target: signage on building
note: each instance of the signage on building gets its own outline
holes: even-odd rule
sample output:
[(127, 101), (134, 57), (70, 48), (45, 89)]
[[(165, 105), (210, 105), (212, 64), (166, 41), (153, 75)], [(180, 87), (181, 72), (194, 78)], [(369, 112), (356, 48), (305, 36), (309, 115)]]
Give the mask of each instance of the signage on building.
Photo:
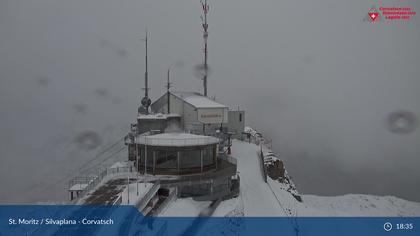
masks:
[(210, 108), (212, 109), (206, 108), (208, 109), (197, 109), (197, 111), (198, 121), (205, 124), (209, 124), (226, 123), (227, 121), (227, 109), (223, 108)]

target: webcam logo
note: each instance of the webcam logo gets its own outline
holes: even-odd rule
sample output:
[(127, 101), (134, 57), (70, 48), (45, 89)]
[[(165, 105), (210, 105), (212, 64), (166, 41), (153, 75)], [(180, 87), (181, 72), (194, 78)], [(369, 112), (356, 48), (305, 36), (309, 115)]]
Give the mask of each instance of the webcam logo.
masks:
[(411, 7), (407, 6), (402, 7), (396, 6), (391, 7), (383, 6), (379, 6), (379, 8), (375, 7), (377, 6), (372, 6), (367, 13), (363, 19), (363, 21), (374, 22), (380, 22), (387, 21), (385, 22), (398, 21), (407, 21), (411, 19), (412, 17), (416, 15), (416, 11)]
[(368, 11), (366, 16), (365, 16), (363, 20), (366, 21), (375, 22), (379, 21), (383, 21), (381, 12), (374, 6), (372, 6), (369, 11)]

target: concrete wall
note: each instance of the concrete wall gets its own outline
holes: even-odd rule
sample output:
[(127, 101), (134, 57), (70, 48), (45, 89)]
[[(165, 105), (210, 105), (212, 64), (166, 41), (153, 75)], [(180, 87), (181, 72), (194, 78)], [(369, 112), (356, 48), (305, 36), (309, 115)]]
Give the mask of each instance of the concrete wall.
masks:
[[(184, 129), (184, 102), (180, 99), (170, 94), (170, 113), (172, 114), (176, 114), (181, 115), (179, 125), (180, 123), (180, 129)], [(167, 93), (166, 93), (162, 96), (151, 105), (151, 108), (153, 112), (158, 113), (167, 114)]]
[(241, 136), (245, 126), (245, 111), (229, 111), (228, 116), (228, 121), (227, 126), (229, 131), (231, 132), (235, 132), (236, 134), (231, 137), (233, 137), (239, 139)]
[(181, 130), (182, 130), (181, 117), (168, 117), (165, 119), (166, 118), (160, 119), (138, 119), (137, 124), (137, 133), (140, 134), (147, 132), (147, 131), (158, 130), (162, 132), (168, 131), (171, 132), (175, 132)]
[[(178, 114), (182, 116), (183, 116), (184, 110), (183, 106), (184, 102), (182, 100), (175, 96), (171, 94), (170, 95), (170, 112), (173, 113)], [(165, 99), (165, 103), (164, 108), (167, 109), (167, 103)]]
[(164, 95), (159, 98), (159, 99), (152, 103), (151, 108), (152, 111), (156, 113), (161, 113), (165, 114), (167, 113), (167, 109), (166, 105), (167, 101), (167, 94), (165, 93)]
[(144, 133), (151, 130), (159, 130), (162, 132), (165, 130), (166, 126), (166, 119), (138, 119), (137, 130), (138, 130), (138, 134)]
[[(158, 113), (167, 114), (167, 93), (166, 93), (162, 96), (151, 105), (151, 108), (153, 112)], [(174, 113), (176, 114), (183, 115), (183, 101), (175, 96), (171, 94), (170, 95), (170, 113)]]
[(196, 108), (189, 104), (184, 102), (181, 103), (183, 103), (183, 107), (184, 129), (191, 132), (196, 133), (202, 131), (202, 124), (198, 121), (198, 117)]

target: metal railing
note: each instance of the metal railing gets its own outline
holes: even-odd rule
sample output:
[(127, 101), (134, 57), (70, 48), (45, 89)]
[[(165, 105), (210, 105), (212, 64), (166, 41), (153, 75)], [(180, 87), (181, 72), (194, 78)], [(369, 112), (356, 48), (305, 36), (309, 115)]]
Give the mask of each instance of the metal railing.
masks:
[(145, 208), (147, 204), (153, 196), (157, 192), (160, 187), (160, 183), (158, 182), (156, 182), (148, 192), (135, 204), (136, 208), (140, 210), (141, 211)]
[(113, 205), (121, 205), (122, 203), (122, 194), (120, 194), (118, 198), (111, 204)]
[(168, 208), (169, 204), (175, 201), (177, 197), (177, 188), (175, 188), (171, 190), (170, 193), (166, 199), (162, 203), (154, 213), (155, 217), (156, 216), (163, 212)]
[(259, 159), (261, 170), (262, 176), (265, 183), (267, 183), (267, 168), (265, 164), (264, 163), (264, 155), (262, 150), (262, 148), (258, 154), (259, 158)]
[(106, 169), (107, 175), (113, 175), (123, 173), (130, 173), (135, 172), (135, 167), (133, 166), (126, 166), (124, 167), (118, 167), (108, 168)]
[[(86, 186), (85, 188), (80, 190), (75, 199), (79, 199), (84, 196), (96, 187), (105, 177), (110, 176), (121, 174), (134, 173), (136, 172), (136, 168), (133, 166), (126, 166), (124, 167), (119, 167), (107, 168), (99, 172), (98, 175), (86, 176), (80, 176), (76, 177), (69, 181), (69, 185), (68, 189), (70, 190), (73, 185), (80, 184), (85, 184)], [(236, 167), (237, 163), (236, 158), (231, 157), (227, 155), (221, 154), (218, 158), (232, 164)], [(231, 171), (229, 167), (229, 172), (236, 172), (236, 168), (233, 168)], [(190, 177), (191, 181), (197, 179), (197, 177)], [(179, 177), (182, 179), (190, 179), (186, 176), (184, 177)]]
[(107, 168), (99, 172), (98, 175), (90, 176), (80, 176), (76, 177), (69, 181), (69, 189), (70, 191), (71, 187), (77, 184), (86, 184), (85, 188), (81, 190), (75, 199), (78, 199), (84, 196), (89, 192), (95, 188), (106, 176), (110, 176), (118, 174), (122, 174), (131, 173), (135, 172), (135, 168), (132, 166), (127, 166), (125, 167), (121, 167)]
[(88, 184), (96, 178), (96, 176), (78, 176), (80, 177), (76, 177), (69, 181), (69, 190), (72, 186), (79, 185)]

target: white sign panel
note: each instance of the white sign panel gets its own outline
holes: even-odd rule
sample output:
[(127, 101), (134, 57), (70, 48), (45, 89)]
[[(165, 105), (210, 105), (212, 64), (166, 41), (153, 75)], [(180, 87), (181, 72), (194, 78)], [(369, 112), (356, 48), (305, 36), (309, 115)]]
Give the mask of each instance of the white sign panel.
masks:
[(197, 109), (198, 121), (202, 123), (207, 124), (226, 123), (227, 121), (227, 109), (225, 108), (210, 108), (206, 109), (202, 108), (201, 109)]

